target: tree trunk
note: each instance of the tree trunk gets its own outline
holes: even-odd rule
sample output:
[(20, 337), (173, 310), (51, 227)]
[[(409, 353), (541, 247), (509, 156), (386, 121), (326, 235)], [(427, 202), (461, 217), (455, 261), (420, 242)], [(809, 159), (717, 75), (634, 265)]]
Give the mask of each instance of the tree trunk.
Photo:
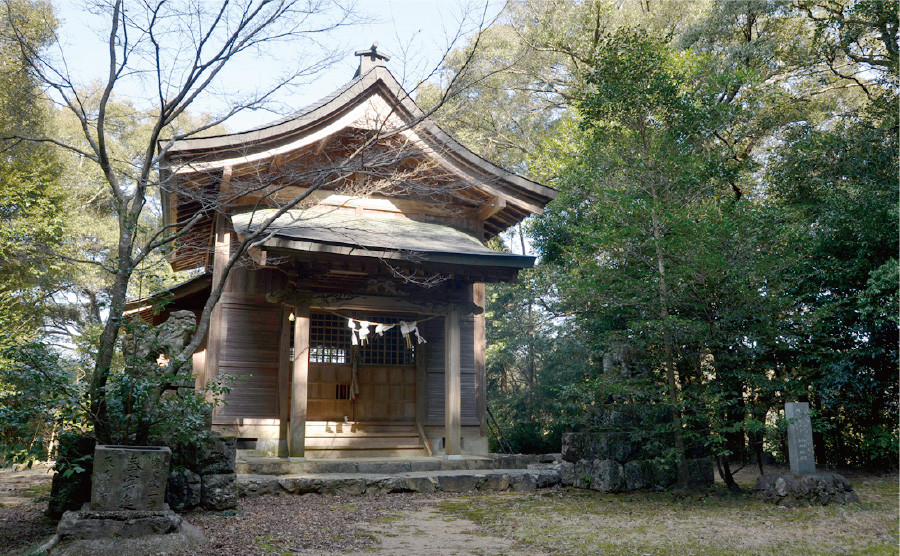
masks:
[(740, 486), (736, 482), (730, 469), (730, 465), (726, 456), (719, 456), (717, 459), (717, 464), (720, 477), (722, 478), (730, 492), (737, 494), (741, 494), (743, 492)]
[[(675, 372), (673, 345), (667, 322), (669, 316), (668, 303), (669, 295), (666, 280), (666, 268), (663, 248), (661, 243), (662, 233), (655, 207), (651, 211), (651, 222), (656, 254), (657, 269), (659, 274), (658, 289), (660, 307), (659, 315), (664, 327), (663, 338), (665, 358), (665, 371), (668, 387), (668, 396), (673, 412), (672, 422), (674, 429), (674, 440), (677, 458), (678, 476), (678, 488), (687, 488), (689, 481), (689, 471), (687, 466), (682, 428), (682, 418), (679, 403), (678, 389)], [(655, 188), (651, 188), (654, 201), (658, 201)]]

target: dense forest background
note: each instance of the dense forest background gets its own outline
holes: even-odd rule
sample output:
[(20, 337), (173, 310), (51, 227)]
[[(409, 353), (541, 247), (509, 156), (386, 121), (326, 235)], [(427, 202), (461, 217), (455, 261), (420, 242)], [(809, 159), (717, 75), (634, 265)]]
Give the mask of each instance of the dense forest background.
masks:
[[(510, 2), (499, 21), (450, 54), (433, 81), (418, 89), (417, 99), (447, 131), (491, 161), (560, 190), (544, 215), (508, 232), (494, 247), (539, 255), (539, 264), (513, 284), (488, 287), (488, 396), (491, 413), (503, 436), (494, 448), (525, 452), (557, 452), (562, 431), (590, 429), (610, 406), (635, 405), (664, 407), (671, 419), (655, 425), (661, 434), (679, 437), (676, 458), (688, 450), (714, 455), (725, 474), (734, 463), (785, 458), (783, 403), (808, 400), (814, 411), (815, 443), (819, 465), (898, 466), (898, 61), (898, 5), (896, 0), (633, 0), (519, 0)], [(116, 206), (99, 171), (76, 152), (52, 150), (52, 144), (8, 139), (26, 135), (47, 135), (84, 145), (80, 123), (51, 105), (27, 58), (53, 39), (52, 7), (42, 1), (8, 1), (0, 26), (0, 183), (0, 435), (6, 462), (45, 456), (60, 432), (85, 426), (75, 400), (102, 329), (115, 267)], [(107, 104), (115, 163), (128, 164), (128, 150), (148, 138), (153, 118), (123, 99)], [(132, 298), (178, 281), (159, 254), (145, 257), (128, 287)], [(204, 117), (184, 113), (173, 126), (204, 126)], [(101, 89), (83, 96), (86, 104), (100, 102)], [(152, 203), (141, 219), (160, 218)]]
[(814, 411), (817, 458), (821, 465), (896, 465), (898, 452), (898, 329), (897, 2), (886, 1), (758, 1), (702, 2), (649, 0), (629, 2), (524, 1), (513, 4), (505, 18), (447, 64), (452, 75), (474, 51), (474, 61), (462, 69), (458, 96), (438, 112), (441, 124), (484, 156), (560, 190), (544, 215), (507, 234), (505, 248), (539, 254), (540, 264), (514, 285), (489, 287), (489, 401), (506, 440), (514, 451), (557, 451), (562, 430), (590, 428), (606, 406), (625, 403), (668, 404), (679, 415), (686, 434), (724, 460), (785, 458), (783, 403), (808, 400)]

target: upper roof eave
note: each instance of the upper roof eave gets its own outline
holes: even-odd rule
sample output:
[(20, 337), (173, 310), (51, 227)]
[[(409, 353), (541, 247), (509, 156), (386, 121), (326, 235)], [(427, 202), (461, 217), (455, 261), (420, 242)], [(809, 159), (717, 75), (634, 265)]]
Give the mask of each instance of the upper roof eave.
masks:
[(240, 132), (209, 137), (184, 139), (176, 141), (169, 148), (164, 158), (198, 156), (218, 151), (245, 147), (249, 144), (262, 144), (300, 132), (331, 116), (356, 100), (368, 90), (379, 83), (393, 96), (399, 106), (413, 119), (422, 119), (423, 129), (437, 141), (447, 146), (447, 152), (462, 163), (491, 176), (499, 181), (537, 197), (545, 204), (556, 197), (556, 190), (508, 171), (471, 151), (443, 130), (420, 109), (392, 74), (382, 66), (376, 66), (364, 74), (352, 80), (329, 95), (293, 114), (260, 127)]

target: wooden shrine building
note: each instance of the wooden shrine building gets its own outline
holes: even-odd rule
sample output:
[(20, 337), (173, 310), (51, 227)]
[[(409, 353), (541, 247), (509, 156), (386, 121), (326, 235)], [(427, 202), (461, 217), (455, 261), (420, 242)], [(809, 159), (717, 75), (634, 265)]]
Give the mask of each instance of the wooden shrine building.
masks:
[(484, 283), (515, 280), (519, 270), (532, 266), (534, 258), (491, 250), (484, 242), (531, 214), (540, 214), (556, 191), (506, 171), (467, 150), (426, 117), (383, 64), (387, 57), (373, 49), (356, 53), (362, 61), (354, 79), (324, 99), (284, 119), (246, 132), (177, 141), (161, 160), (164, 224), (183, 233), (169, 260), (174, 270), (196, 272), (195, 278), (165, 293), (171, 302), (162, 314), (152, 314), (150, 298), (132, 302), (130, 311), (156, 323), (178, 308), (199, 311), (226, 272), (227, 261), (239, 243), (253, 236), (248, 252), (228, 271), (222, 295), (211, 316), (205, 345), (193, 358), (198, 385), (226, 372), (236, 378), (224, 402), (213, 414), (213, 427), (239, 437), (239, 445), (282, 456), (321, 458), (375, 456), (487, 454), (488, 445), (486, 421)]

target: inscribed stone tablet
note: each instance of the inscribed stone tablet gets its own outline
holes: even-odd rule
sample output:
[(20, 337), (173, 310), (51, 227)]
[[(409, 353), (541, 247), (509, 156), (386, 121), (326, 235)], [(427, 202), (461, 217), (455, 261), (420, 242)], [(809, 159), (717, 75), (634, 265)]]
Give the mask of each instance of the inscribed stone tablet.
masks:
[(788, 447), (791, 472), (795, 474), (810, 474), (815, 473), (815, 467), (812, 428), (808, 402), (785, 403), (785, 416), (788, 423)]

